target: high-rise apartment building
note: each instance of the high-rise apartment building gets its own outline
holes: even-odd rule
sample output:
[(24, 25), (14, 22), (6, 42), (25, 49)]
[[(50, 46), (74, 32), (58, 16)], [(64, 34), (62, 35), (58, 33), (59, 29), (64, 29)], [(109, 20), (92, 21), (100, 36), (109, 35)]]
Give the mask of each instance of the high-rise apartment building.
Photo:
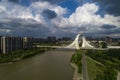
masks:
[(33, 38), (31, 37), (24, 37), (23, 40), (23, 47), (24, 49), (28, 49), (32, 48)]
[(10, 53), (10, 52), (22, 49), (27, 49), (32, 48), (32, 42), (33, 38), (31, 37), (23, 37), (25, 38), (19, 37), (5, 36), (1, 36), (0, 39), (0, 53), (6, 54), (4, 53)]

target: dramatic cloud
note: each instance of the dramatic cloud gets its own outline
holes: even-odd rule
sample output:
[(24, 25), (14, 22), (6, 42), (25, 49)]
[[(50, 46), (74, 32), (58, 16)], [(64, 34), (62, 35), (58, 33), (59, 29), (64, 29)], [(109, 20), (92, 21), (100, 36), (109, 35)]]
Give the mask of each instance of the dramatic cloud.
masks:
[(105, 13), (106, 12), (110, 14), (112, 14), (116, 16), (120, 16), (120, 0), (92, 0), (96, 2), (98, 2), (103, 8)]
[(8, 1), (16, 3), (27, 2), (30, 4), (33, 2), (39, 2), (37, 1), (45, 2), (45, 1), (50, 3), (53, 4), (57, 4), (63, 2), (61, 1), (66, 1), (64, 0), (0, 0), (1, 1)]
[(54, 4), (60, 3), (61, 2), (66, 0), (30, 0), (31, 2), (40, 1), (46, 1), (51, 3)]
[[(50, 19), (53, 19), (57, 17), (59, 18), (63, 18), (61, 17), (66, 13), (66, 9), (63, 8), (59, 6), (50, 4), (51, 3), (45, 2), (37, 2), (33, 3), (28, 7), (26, 7), (12, 3), (6, 2), (0, 2), (0, 26), (1, 24), (0, 29), (1, 29), (0, 31), (1, 35), (3, 34), (7, 34), (9, 31), (9, 35), (28, 35), (28, 33), (32, 35), (33, 36), (43, 36), (42, 34), (44, 34), (44, 36), (50, 35), (50, 34), (53, 35), (56, 33), (60, 34), (62, 30), (58, 29), (57, 26), (55, 26), (49, 21), (45, 19), (46, 17)], [(43, 13), (44, 11), (45, 15), (43, 17)], [(33, 32), (31, 32), (32, 30)], [(34, 34), (32, 33), (34, 32)]]
[(102, 28), (105, 29), (112, 29), (116, 28), (116, 26), (110, 25), (103, 25)]
[(57, 19), (52, 22), (56, 23), (56, 25), (60, 25), (60, 27), (74, 27), (72, 28), (79, 27), (86, 27), (87, 30), (85, 31), (89, 30), (90, 31), (96, 30), (100, 30), (102, 25), (108, 25), (106, 24), (111, 25), (118, 27), (120, 27), (120, 16), (115, 17), (115, 16), (107, 14), (104, 15), (104, 17), (102, 17), (98, 14), (96, 14), (99, 10), (99, 6), (95, 5), (97, 4), (91, 3), (87, 3), (82, 6), (79, 6), (76, 10), (74, 14), (73, 12), (72, 16), (71, 14), (69, 18), (61, 18), (63, 19), (59, 22), (58, 20), (57, 22)]
[(57, 15), (55, 11), (50, 10), (46, 9), (47, 10), (43, 10), (42, 14), (49, 19), (52, 19), (57, 17)]
[[(113, 33), (113, 29), (120, 29), (120, 16), (115, 16), (107, 13), (102, 16), (99, 14), (98, 13), (101, 7), (94, 3), (86, 3), (81, 6), (78, 6), (75, 11), (70, 16), (66, 17), (64, 16), (68, 13), (68, 9), (66, 8), (64, 8), (56, 4), (53, 4), (49, 2), (46, 1), (32, 2), (28, 7), (6, 1), (2, 1), (1, 3), (0, 1), (0, 34), (18, 35), (22, 36), (20, 35), (28, 36), (26, 35), (37, 36), (44, 36), (53, 35), (60, 36), (66, 34), (66, 35), (71, 34), (75, 34), (85, 32), (93, 33), (102, 32)], [(16, 0), (8, 0), (11, 1), (18, 1)], [(108, 29), (109, 29), (109, 31), (105, 31)]]
[(18, 0), (7, 0), (9, 1), (17, 3), (20, 1)]

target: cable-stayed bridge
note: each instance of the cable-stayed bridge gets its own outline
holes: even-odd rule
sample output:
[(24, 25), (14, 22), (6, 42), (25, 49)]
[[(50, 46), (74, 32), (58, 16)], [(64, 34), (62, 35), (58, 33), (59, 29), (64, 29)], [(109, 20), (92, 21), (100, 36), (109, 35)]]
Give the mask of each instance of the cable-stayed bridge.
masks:
[(70, 45), (66, 46), (43, 46), (37, 45), (37, 47), (45, 47), (58, 48), (71, 49), (81, 49), (79, 48), (84, 49), (93, 49), (94, 47), (87, 42), (84, 36), (82, 36), (82, 46), (80, 48), (79, 43), (79, 37), (82, 35), (78, 34), (74, 40)]
[(82, 46), (80, 48), (79, 43), (79, 37), (82, 35), (78, 34), (75, 39), (71, 44), (64, 48), (75, 49), (81, 49), (79, 48), (86, 49), (93, 49), (94, 47), (87, 42), (84, 36), (82, 36)]

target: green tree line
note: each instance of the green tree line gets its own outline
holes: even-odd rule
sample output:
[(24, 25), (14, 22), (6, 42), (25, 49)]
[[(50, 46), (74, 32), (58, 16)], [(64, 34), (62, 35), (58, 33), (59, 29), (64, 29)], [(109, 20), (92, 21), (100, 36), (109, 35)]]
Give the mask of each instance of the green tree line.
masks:
[(19, 50), (9, 53), (4, 54), (0, 54), (0, 63), (4, 63), (17, 61), (22, 59), (25, 58), (38, 54), (42, 53), (50, 49), (51, 48), (32, 48), (34, 49), (24, 50)]

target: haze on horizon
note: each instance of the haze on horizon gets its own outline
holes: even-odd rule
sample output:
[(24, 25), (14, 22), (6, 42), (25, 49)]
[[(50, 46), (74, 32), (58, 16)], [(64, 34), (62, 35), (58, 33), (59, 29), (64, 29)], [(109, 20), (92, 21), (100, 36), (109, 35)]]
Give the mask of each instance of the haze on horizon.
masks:
[(0, 0), (0, 35), (21, 36), (27, 36), (42, 37), (49, 36), (53, 35), (58, 37), (67, 36), (73, 36), (79, 33), (84, 33), (88, 35), (99, 36), (104, 36), (106, 35), (111, 36), (115, 36), (120, 37), (120, 0)]

